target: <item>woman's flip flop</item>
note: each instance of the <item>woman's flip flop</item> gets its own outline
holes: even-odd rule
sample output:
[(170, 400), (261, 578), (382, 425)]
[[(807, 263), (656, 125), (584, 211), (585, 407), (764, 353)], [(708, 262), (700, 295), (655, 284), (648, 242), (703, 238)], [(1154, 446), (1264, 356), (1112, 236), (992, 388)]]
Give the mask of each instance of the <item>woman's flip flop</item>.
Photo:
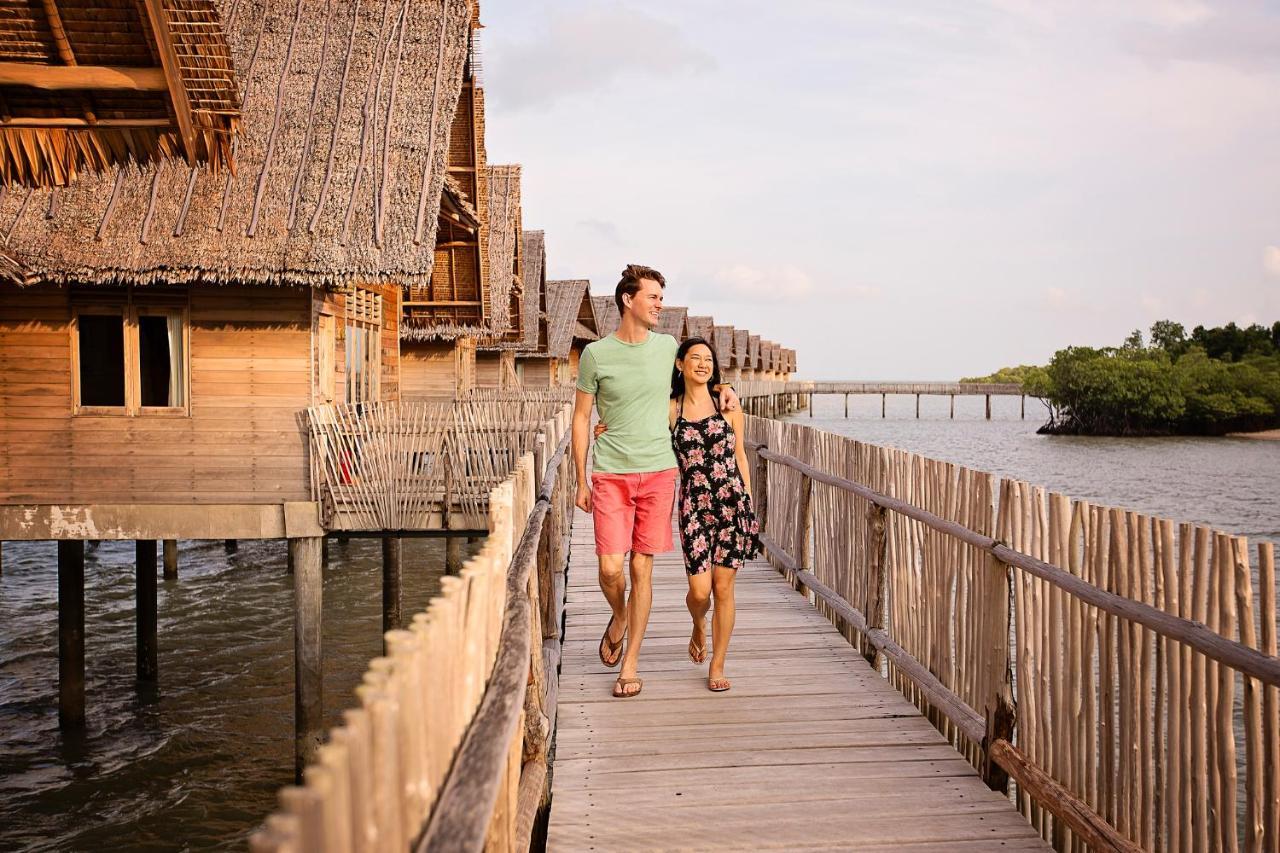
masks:
[[(614, 698), (631, 698), (640, 694), (643, 686), (643, 680), (639, 678), (629, 678), (617, 677), (612, 694)], [(637, 689), (633, 692), (626, 692), (626, 688), (633, 684), (637, 685)]]
[(700, 664), (705, 661), (706, 650), (705, 646), (700, 647), (696, 645), (691, 639), (688, 648), (689, 657), (694, 664)]
[(708, 689), (712, 692), (725, 692), (731, 689), (731, 683), (728, 678), (721, 677), (719, 678), (708, 678)]

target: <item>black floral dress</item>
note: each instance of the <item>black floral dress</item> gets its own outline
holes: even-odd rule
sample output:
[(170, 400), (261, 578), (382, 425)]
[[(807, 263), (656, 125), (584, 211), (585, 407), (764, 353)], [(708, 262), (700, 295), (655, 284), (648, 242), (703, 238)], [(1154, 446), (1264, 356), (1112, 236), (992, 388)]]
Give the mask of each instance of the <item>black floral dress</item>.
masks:
[(736, 435), (720, 411), (696, 422), (683, 419), (681, 399), (672, 437), (681, 476), (679, 510), (681, 538), (687, 574), (693, 575), (710, 570), (713, 565), (739, 570), (745, 561), (757, 555), (759, 527), (735, 457)]

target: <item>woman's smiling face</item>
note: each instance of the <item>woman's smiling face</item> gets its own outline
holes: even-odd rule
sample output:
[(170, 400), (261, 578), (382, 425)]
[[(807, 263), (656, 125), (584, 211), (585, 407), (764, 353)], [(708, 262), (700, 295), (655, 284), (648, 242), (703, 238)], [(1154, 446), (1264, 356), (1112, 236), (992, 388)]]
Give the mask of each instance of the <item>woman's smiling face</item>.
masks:
[(687, 384), (702, 385), (710, 381), (714, 367), (714, 360), (710, 348), (704, 344), (695, 344), (687, 352), (679, 364), (681, 372)]

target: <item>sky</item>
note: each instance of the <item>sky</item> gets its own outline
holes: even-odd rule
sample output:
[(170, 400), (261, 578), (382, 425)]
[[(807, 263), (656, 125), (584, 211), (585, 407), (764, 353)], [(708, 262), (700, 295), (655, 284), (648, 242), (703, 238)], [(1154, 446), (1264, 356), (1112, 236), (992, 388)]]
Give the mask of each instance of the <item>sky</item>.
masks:
[(550, 278), (590, 278), (593, 293), (611, 293), (626, 263), (653, 265), (667, 278), (666, 300), (798, 350), (798, 379), (943, 380), (988, 373), (1004, 365), (1046, 362), (1065, 345), (1118, 346), (1130, 331), (1167, 318), (1191, 326), (1280, 320), (1280, 2), (953, 0), (720, 0), (540, 0), (484, 0), (482, 41), (488, 161), (522, 163), (524, 226), (545, 230)]

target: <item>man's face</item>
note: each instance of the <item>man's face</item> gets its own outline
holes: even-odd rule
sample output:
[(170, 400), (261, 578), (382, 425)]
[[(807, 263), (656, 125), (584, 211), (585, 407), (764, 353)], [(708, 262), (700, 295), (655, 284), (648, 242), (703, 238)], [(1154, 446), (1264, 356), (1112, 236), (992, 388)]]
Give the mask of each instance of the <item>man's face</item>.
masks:
[[(658, 325), (663, 303), (663, 287), (651, 279), (643, 279), (639, 282), (640, 288), (631, 298), (627, 309), (642, 325), (651, 330)], [(625, 304), (629, 297), (624, 297)]]

